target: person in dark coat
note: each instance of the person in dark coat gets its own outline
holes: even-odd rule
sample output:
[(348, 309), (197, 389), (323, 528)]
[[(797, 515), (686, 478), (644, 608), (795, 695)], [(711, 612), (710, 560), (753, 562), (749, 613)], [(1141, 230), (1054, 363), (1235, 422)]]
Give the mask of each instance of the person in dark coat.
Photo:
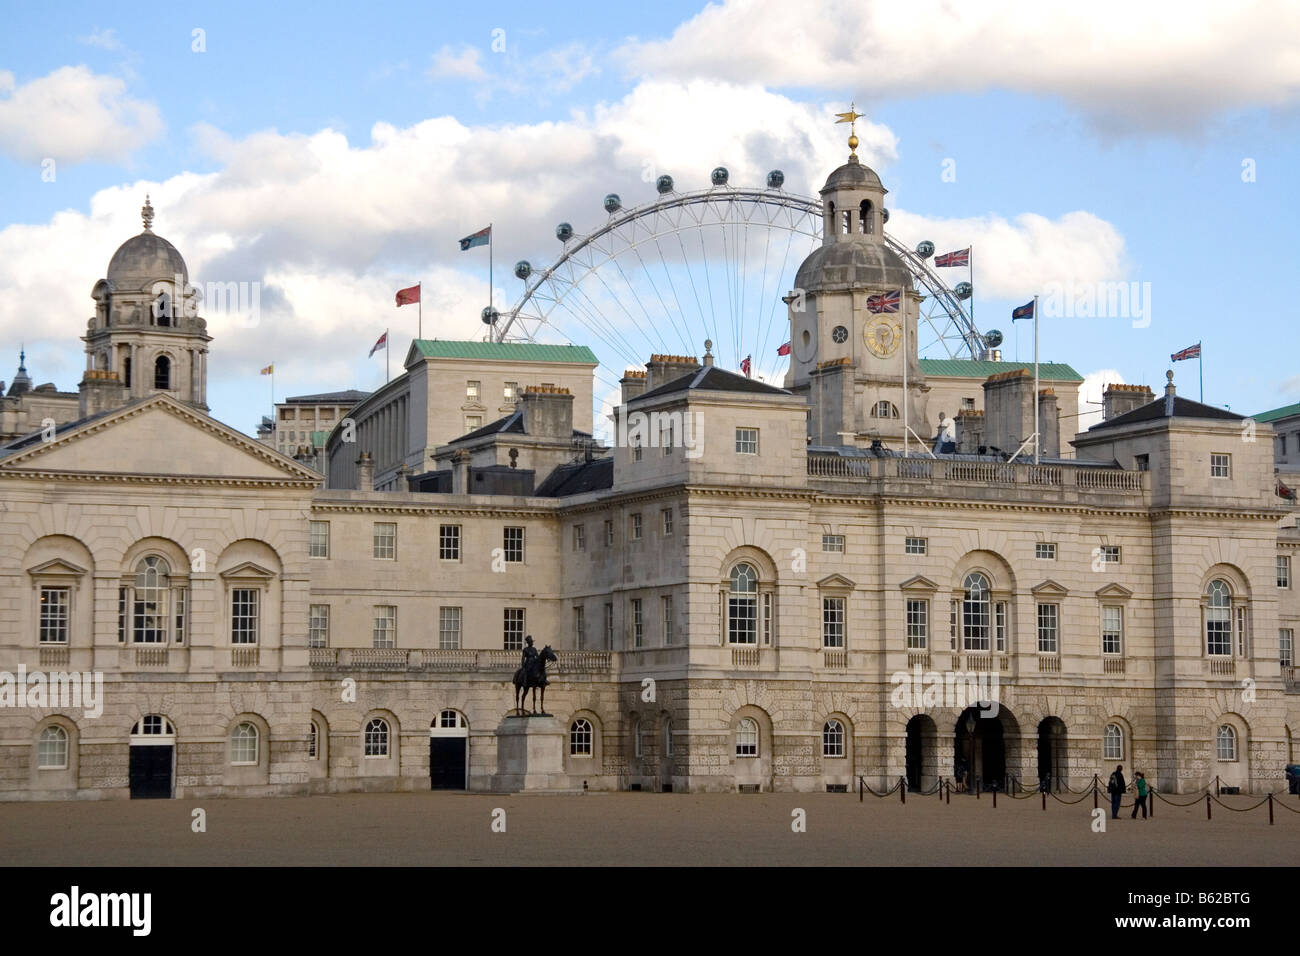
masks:
[(1121, 765), (1117, 765), (1116, 771), (1110, 776), (1107, 789), (1111, 799), (1112, 819), (1119, 819), (1119, 811), (1122, 797), (1127, 788), (1127, 784), (1124, 777)]

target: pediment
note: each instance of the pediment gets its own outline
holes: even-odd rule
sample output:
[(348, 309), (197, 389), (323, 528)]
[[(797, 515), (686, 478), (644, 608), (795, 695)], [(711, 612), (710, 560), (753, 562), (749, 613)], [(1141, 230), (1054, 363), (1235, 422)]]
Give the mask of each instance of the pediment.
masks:
[(838, 573), (834, 573), (816, 582), (818, 587), (824, 589), (854, 589), (856, 586), (855, 582)]
[(81, 576), (88, 573), (86, 569), (59, 558), (55, 558), (29, 569), (26, 573), (36, 576)]
[(939, 587), (937, 583), (922, 575), (916, 575), (900, 583), (899, 588), (905, 590), (914, 590), (937, 591)]
[(230, 569), (220, 572), (221, 577), (228, 580), (232, 579), (264, 581), (269, 580), (275, 577), (275, 572), (251, 561), (246, 561)]
[(1098, 589), (1095, 593), (1098, 598), (1103, 598), (1125, 600), (1132, 596), (1133, 591), (1117, 583), (1112, 582)]
[(476, 411), (480, 412), (484, 412), (488, 411), (488, 407), (480, 402), (476, 401), (468, 401), (460, 406), (461, 411), (472, 412)]
[(1036, 595), (1055, 596), (1064, 596), (1068, 594), (1068, 589), (1054, 580), (1046, 579), (1043, 582), (1031, 588), (1031, 593)]
[(227, 426), (167, 396), (160, 394), (60, 431), (53, 441), (35, 443), (0, 459), (0, 472), (51, 472), (112, 476), (135, 476), (286, 481), (322, 481), (320, 475)]

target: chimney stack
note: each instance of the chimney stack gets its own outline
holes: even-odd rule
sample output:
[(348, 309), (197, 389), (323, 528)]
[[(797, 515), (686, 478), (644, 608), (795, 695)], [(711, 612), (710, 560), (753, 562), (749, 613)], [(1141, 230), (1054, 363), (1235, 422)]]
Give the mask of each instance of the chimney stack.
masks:
[(468, 450), (460, 449), (453, 453), (451, 458), (452, 472), (452, 481), (451, 494), (468, 494), (469, 478), (469, 468), (471, 456)]
[(1052, 389), (1044, 389), (1039, 391), (1038, 400), (1040, 439), (1040, 458), (1060, 458), (1060, 430), (1057, 397)]
[(1033, 375), (1024, 368), (991, 375), (984, 383), (985, 439), (984, 444), (1009, 456), (1016, 453), (1024, 441), (1032, 435), (1034, 426), (1034, 414)]
[(695, 356), (685, 356), (661, 354), (653, 354), (647, 365), (646, 391), (650, 391), (662, 385), (697, 371), (701, 367)]
[(357, 470), (357, 490), (369, 493), (374, 491), (374, 470), (373, 461), (368, 451), (362, 451), (356, 462)]
[(620, 380), (621, 392), (621, 403), (625, 404), (630, 400), (646, 391), (647, 374), (644, 370), (628, 369)]
[(523, 425), (525, 434), (531, 437), (561, 439), (568, 443), (573, 438), (573, 397), (568, 388), (552, 386), (530, 386), (525, 389), (518, 407), (522, 412)]
[[(127, 397), (125, 387), (116, 371), (99, 369), (87, 369), (79, 386), (79, 414), (82, 418), (104, 411), (113, 409), (125, 404)], [(0, 383), (0, 394), (3, 394), (3, 383)]]
[(1148, 403), (1154, 400), (1154, 394), (1150, 388), (1144, 385), (1111, 384), (1105, 387), (1102, 398), (1103, 421), (1109, 420)]

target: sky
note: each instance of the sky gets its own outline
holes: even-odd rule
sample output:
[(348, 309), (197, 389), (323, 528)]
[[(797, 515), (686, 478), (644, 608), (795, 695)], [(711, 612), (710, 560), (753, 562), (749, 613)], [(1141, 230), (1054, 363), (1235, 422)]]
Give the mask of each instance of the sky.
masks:
[[(393, 305), (396, 289), (421, 282), (425, 337), (482, 338), (489, 285), (486, 249), (460, 250), (456, 240), (493, 223), (492, 303), (507, 312), (524, 290), (510, 269), (521, 258), (540, 270), (560, 257), (557, 222), (583, 236), (608, 221), (601, 198), (613, 191), (627, 207), (652, 200), (656, 175), (671, 173), (679, 190), (706, 189), (712, 168), (725, 165), (732, 185), (762, 186), (768, 169), (782, 169), (787, 194), (812, 197), (848, 151), (835, 114), (856, 106), (859, 153), (888, 187), (889, 232), (909, 246), (928, 238), (942, 252), (971, 246), (975, 268), (944, 270), (950, 283), (973, 278), (976, 324), (1004, 331), (1003, 358), (1032, 358), (1032, 329), (1009, 311), (1040, 294), (1040, 358), (1072, 364), (1086, 378), (1085, 401), (1095, 401), (1104, 382), (1146, 383), (1159, 391), (1172, 367), (1181, 395), (1199, 397), (1198, 362), (1170, 363), (1170, 353), (1201, 342), (1205, 401), (1249, 414), (1300, 401), (1300, 364), (1294, 359), (1300, 154), (1300, 6), (1293, 2), (1023, 2), (726, 0), (720, 3), (474, 3), (117, 5), (71, 3), (11, 8), (0, 36), (0, 379), (12, 379), (21, 346), (33, 379), (74, 391), (85, 363), (80, 337), (92, 312), (90, 292), (119, 244), (138, 232), (146, 193), (157, 213), (153, 229), (182, 251), (195, 284), (243, 282), (257, 308), (210, 312), (209, 403), (215, 417), (250, 434), (275, 397), (348, 388), (374, 389), (397, 371), (417, 325), (417, 309)], [(614, 345), (571, 311), (556, 310), (545, 338), (591, 345), (601, 357), (597, 404), (632, 358), (648, 359), (660, 323), (609, 284), (619, 267), (606, 264), (582, 282), (592, 308), (606, 314)], [(725, 325), (776, 311), (798, 263), (778, 270), (745, 246), (751, 297), (711, 322), (683, 316), (679, 350), (717, 334), (719, 364), (735, 368), (747, 347), (767, 374), (779, 374), (779, 337), (728, 344)], [(1121, 287), (1132, 297), (1127, 311), (1088, 309)], [(393, 354), (366, 355), (386, 329)], [(650, 299), (644, 279), (625, 288)]]

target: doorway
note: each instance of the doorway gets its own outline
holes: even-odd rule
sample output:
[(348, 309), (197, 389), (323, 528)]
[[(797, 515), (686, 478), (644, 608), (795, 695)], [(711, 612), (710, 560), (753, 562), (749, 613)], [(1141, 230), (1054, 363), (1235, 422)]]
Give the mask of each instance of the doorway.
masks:
[(172, 799), (174, 788), (175, 748), (175, 731), (169, 720), (159, 715), (150, 715), (141, 718), (132, 728), (130, 741), (128, 774), (130, 797), (134, 799)]
[(468, 725), (463, 715), (459, 711), (447, 709), (441, 712), (430, 726), (430, 754), (429, 761), (431, 790), (464, 790), (468, 788)]

